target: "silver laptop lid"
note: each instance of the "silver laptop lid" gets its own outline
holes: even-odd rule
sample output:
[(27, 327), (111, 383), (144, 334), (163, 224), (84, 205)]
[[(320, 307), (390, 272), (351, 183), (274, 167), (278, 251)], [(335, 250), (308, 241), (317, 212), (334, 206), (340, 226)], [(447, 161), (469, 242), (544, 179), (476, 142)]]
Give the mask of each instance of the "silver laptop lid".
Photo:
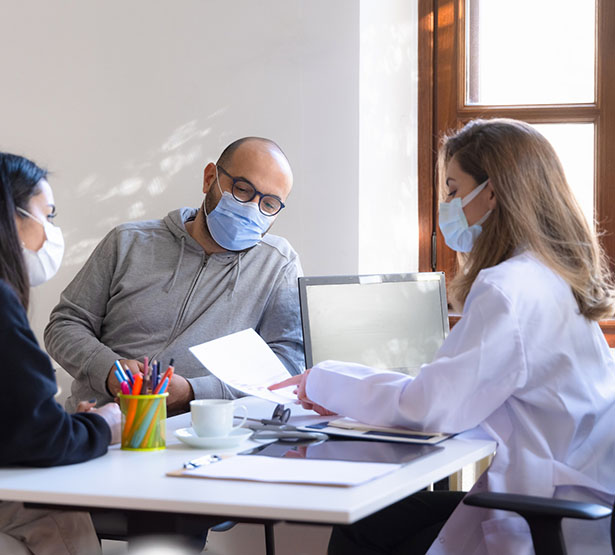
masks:
[(393, 370), (415, 375), (422, 364), (431, 361), (449, 332), (448, 315), (444, 274), (440, 272), (343, 276), (299, 277), (299, 288), (306, 363), (307, 368), (328, 359), (360, 363), (375, 368)]

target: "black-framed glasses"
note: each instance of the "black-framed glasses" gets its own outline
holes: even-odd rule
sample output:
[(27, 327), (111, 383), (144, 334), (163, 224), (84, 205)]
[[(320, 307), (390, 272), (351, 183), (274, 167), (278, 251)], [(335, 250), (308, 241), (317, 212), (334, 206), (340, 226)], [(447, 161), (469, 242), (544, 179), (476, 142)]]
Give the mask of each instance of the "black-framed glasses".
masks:
[(251, 202), (258, 194), (259, 198), (258, 205), (260, 212), (266, 216), (273, 216), (279, 213), (285, 206), (284, 204), (277, 196), (269, 194), (264, 194), (258, 191), (254, 185), (243, 177), (235, 177), (228, 173), (222, 166), (218, 165), (217, 168), (224, 174), (232, 180), (232, 196), (239, 202), (244, 203)]

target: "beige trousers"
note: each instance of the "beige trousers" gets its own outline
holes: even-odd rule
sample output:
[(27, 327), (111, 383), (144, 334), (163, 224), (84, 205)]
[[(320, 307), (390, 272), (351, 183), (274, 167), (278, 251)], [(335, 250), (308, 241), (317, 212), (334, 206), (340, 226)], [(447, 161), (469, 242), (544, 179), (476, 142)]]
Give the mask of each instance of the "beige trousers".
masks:
[(0, 555), (101, 555), (101, 549), (89, 514), (84, 512), (74, 512), (32, 509), (26, 508), (19, 502), (0, 501)]

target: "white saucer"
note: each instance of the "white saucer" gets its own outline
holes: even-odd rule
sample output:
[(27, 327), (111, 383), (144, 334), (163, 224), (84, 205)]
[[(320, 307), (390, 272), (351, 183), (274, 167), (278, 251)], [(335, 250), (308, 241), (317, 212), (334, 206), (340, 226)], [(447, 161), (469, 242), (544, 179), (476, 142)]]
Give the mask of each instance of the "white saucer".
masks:
[(226, 436), (210, 437), (203, 437), (197, 436), (192, 427), (175, 430), (175, 437), (192, 447), (207, 448), (211, 449), (216, 448), (228, 448), (238, 446), (250, 437), (253, 433), (252, 429), (242, 428), (237, 428), (233, 430)]

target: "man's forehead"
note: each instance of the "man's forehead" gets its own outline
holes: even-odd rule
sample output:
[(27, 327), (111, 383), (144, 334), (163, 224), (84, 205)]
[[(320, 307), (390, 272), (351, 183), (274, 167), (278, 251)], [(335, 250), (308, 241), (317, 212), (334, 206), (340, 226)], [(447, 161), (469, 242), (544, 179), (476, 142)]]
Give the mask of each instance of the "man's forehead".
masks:
[(241, 166), (249, 167), (252, 166), (258, 167), (276, 164), (280, 164), (280, 157), (276, 156), (277, 152), (271, 147), (260, 141), (247, 141), (239, 146), (233, 153), (229, 162), (229, 166), (235, 168)]
[(293, 182), (293, 175), (288, 161), (285, 156), (274, 144), (270, 144), (268, 141), (248, 140), (239, 145), (228, 160), (221, 164), (224, 169), (235, 177), (242, 177), (248, 180), (261, 192), (273, 194), (284, 200), (290, 192)]
[(284, 155), (276, 149), (266, 147), (262, 148), (257, 147), (252, 149), (247, 148), (243, 149), (238, 149), (233, 155), (226, 169), (234, 175), (241, 175), (249, 179), (248, 174), (262, 178), (266, 177), (270, 178), (276, 176), (284, 180), (288, 180), (292, 182), (292, 172), (289, 164)]

